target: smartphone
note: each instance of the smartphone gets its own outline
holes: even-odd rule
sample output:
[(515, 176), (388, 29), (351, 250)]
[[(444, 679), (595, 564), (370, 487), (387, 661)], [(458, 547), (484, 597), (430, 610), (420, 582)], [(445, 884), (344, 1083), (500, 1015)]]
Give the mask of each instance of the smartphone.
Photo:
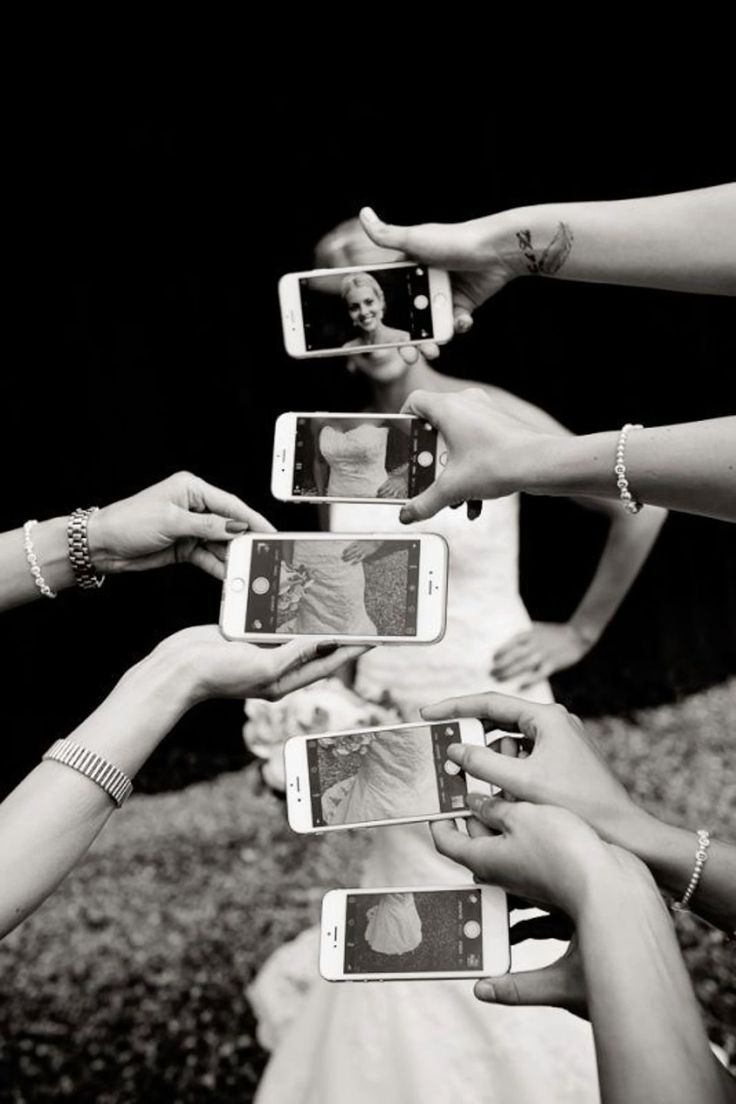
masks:
[(453, 337), (453, 314), (450, 279), (446, 272), (409, 261), (395, 264), (321, 269), (283, 275), (278, 284), (285, 348), (291, 356), (301, 358), (345, 355), (432, 341), (443, 344)]
[(288, 823), (298, 833), (321, 833), (335, 830), (444, 819), (470, 815), (465, 799), (469, 790), (491, 795), (491, 784), (467, 777), (459, 767), (447, 759), (447, 747), (454, 742), (485, 746), (484, 726), (478, 719), (470, 718), (430, 723), (415, 723), (292, 737), (284, 743)]
[(331, 890), (324, 897), (322, 903), (319, 973), (328, 981), (472, 978), (502, 974), (510, 969), (510, 947), (506, 893), (497, 887), (471, 885), (456, 887), (407, 887)]
[(275, 427), (271, 487), (274, 497), (283, 501), (330, 502), (362, 502), (382, 504), (401, 504), (421, 493), (440, 475), (447, 462), (447, 450), (436, 429), (423, 418), (407, 415), (290, 412), (279, 415)]
[(432, 643), (442, 638), (445, 630), (447, 593), (448, 545), (442, 536), (422, 533), (408, 538), (402, 534), (280, 533), (271, 535), (247, 534), (230, 543), (220, 614), (220, 630), (228, 639), (272, 643), (300, 636), (328, 635), (333, 640), (346, 643)]

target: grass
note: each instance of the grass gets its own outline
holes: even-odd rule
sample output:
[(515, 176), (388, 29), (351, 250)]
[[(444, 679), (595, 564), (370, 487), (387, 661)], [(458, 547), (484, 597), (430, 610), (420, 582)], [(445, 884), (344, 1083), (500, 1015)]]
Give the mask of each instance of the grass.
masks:
[[(258, 789), (256, 772), (251, 768), (171, 793), (136, 797), (116, 816), (86, 858), (42, 909), (0, 944), (0, 1100), (18, 1102), (72, 1100), (77, 1104), (231, 1101), (243, 1104), (251, 1098), (266, 1057), (258, 1046), (245, 989), (267, 954), (315, 920), (324, 888), (355, 883), (360, 847), (359, 834), (296, 837), (288, 830), (280, 801)], [(612, 764), (643, 803), (666, 818), (693, 828), (705, 824), (723, 838), (736, 841), (736, 745), (732, 736), (736, 714), (736, 680), (670, 706), (659, 707), (629, 719), (603, 719), (590, 723)], [(684, 949), (711, 1036), (736, 1060), (736, 988), (733, 975), (733, 952), (721, 935), (686, 915), (679, 923)]]

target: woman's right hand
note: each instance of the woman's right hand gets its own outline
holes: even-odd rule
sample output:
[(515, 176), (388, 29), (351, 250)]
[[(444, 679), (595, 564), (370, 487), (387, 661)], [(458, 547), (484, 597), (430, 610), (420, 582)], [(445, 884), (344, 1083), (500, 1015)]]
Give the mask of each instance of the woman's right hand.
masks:
[(472, 327), (472, 312), (524, 271), (514, 253), (502, 252), (498, 232), (502, 227), (502, 216), (491, 216), (456, 224), (427, 224), (405, 227), (385, 224), (369, 206), (360, 210), (360, 221), (365, 232), (376, 245), (422, 263), (450, 271), (452, 278), (455, 333), (465, 333)]
[(244, 642), (226, 640), (215, 625), (192, 627), (181, 631), (164, 640), (154, 652), (173, 660), (181, 672), (189, 690), (189, 703), (214, 698), (240, 698), (255, 697), (268, 700), (276, 700), (293, 691), (333, 674), (345, 663), (362, 655), (367, 649), (363, 647), (339, 647), (331, 641), (313, 637), (300, 638), (275, 647), (264, 647)]
[(448, 460), (443, 472), (427, 489), (402, 508), (400, 520), (407, 523), (430, 518), (444, 507), (472, 499), (493, 499), (526, 489), (529, 465), (546, 435), (513, 416), (498, 410), (487, 393), (480, 388), (444, 393), (417, 390), (408, 396), (401, 413), (424, 417), (439, 431), (447, 446)]
[(472, 776), (497, 785), (507, 794), (520, 801), (563, 808), (584, 820), (607, 842), (626, 844), (649, 817), (631, 798), (613, 773), (580, 720), (558, 704), (542, 704), (491, 692), (442, 701), (421, 710), (423, 718), (432, 721), (461, 717), (474, 717), (488, 720), (501, 731), (519, 734), (532, 749), (526, 758), (509, 758), (491, 749), (461, 744), (450, 745), (447, 756)]

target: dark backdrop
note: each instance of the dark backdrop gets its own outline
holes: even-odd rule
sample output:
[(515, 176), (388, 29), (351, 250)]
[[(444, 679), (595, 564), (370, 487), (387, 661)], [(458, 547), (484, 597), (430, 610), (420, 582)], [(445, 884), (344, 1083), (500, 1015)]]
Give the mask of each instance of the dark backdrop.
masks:
[[(34, 104), (6, 140), (10, 190), (6, 361), (3, 385), (1, 529), (121, 497), (183, 467), (237, 492), (283, 527), (306, 528), (317, 521), (310, 508), (278, 505), (268, 495), (272, 424), (281, 409), (342, 409), (354, 394), (341, 361), (290, 362), (281, 345), (276, 283), (281, 272), (309, 266), (315, 239), (367, 201), (391, 221), (454, 220), (526, 203), (630, 197), (721, 183), (733, 174), (723, 155), (693, 128), (652, 137), (646, 108), (601, 118), (594, 132), (574, 118), (562, 145), (557, 120), (537, 119), (532, 137), (525, 118), (437, 111), (423, 141), (408, 144), (402, 111), (364, 96), (355, 104), (302, 104), (289, 92), (241, 102), (127, 104), (86, 96), (74, 103), (56, 91)], [(442, 369), (502, 385), (545, 407), (576, 431), (617, 427), (627, 420), (653, 424), (725, 414), (735, 410), (733, 300), (523, 279), (484, 308), (471, 335), (446, 349)], [(189, 568), (111, 579), (98, 594), (72, 594), (4, 615), (0, 623), (8, 781), (13, 782), (54, 738), (68, 733), (135, 660), (164, 635), (188, 624), (217, 619), (219, 586)], [(583, 664), (556, 680), (562, 699), (585, 712), (630, 710), (718, 681), (736, 668), (736, 530), (701, 518), (670, 518), (655, 553), (604, 640)], [(522, 588), (534, 617), (566, 618), (589, 579), (603, 533), (602, 520), (565, 502), (530, 499), (522, 510)], [(143, 777), (143, 786), (165, 785), (227, 764), (240, 754), (238, 704), (210, 703), (188, 716)]]

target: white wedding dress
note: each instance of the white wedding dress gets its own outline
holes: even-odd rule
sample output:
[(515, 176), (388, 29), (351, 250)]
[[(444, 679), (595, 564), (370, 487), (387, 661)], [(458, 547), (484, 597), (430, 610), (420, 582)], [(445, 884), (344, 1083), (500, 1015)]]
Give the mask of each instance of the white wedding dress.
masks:
[(419, 815), (438, 808), (438, 791), (433, 765), (431, 737), (428, 729), (420, 740), (413, 734), (408, 738), (404, 732), (389, 732), (374, 737), (356, 773), (332, 785), (322, 796), (322, 811), (325, 822), (330, 825), (385, 819), (393, 815), (398, 808), (403, 816)]
[(365, 603), (365, 571), (362, 563), (355, 564), (344, 561), (342, 555), (350, 542), (295, 540), (292, 561), (293, 567), (304, 567), (309, 574), (310, 584), (301, 597), (294, 622), (294, 631), (301, 634), (317, 634), (346, 633), (354, 635), (375, 635), (376, 627), (368, 615)]
[(339, 431), (330, 426), (323, 427), (319, 436), (319, 449), (330, 468), (327, 489), (327, 495), (335, 497), (375, 497), (378, 489), (387, 479), (386, 456), (388, 428), (368, 422), (343, 432)]
[[(257, 1093), (258, 1104), (524, 1104), (593, 1104), (599, 1100), (592, 1034), (588, 1024), (559, 1009), (511, 1008), (478, 1003), (470, 981), (394, 981), (383, 983), (329, 983), (318, 978), (318, 927), (279, 949), (267, 963), (248, 993), (259, 1020), (259, 1038), (274, 1051)], [(513, 680), (498, 688), (489, 673), (495, 648), (530, 624), (518, 590), (518, 499), (511, 497), (484, 504), (482, 516), (470, 523), (463, 510), (445, 510), (435, 518), (407, 529), (443, 533), (450, 545), (447, 635), (435, 646), (376, 647), (359, 661), (357, 690), (375, 699), (388, 689), (409, 720), (417, 720), (417, 707), (445, 697), (497, 688), (517, 693)], [(426, 824), (369, 829), (371, 842), (361, 881), (362, 886), (468, 885), (470, 873), (436, 853)], [(330, 524), (338, 531), (403, 531), (395, 505), (333, 506)], [(564, 949), (563, 943), (530, 941), (512, 950), (513, 969), (532, 969), (556, 960)], [(542, 702), (552, 700), (548, 683), (541, 683), (526, 695)]]
[(422, 942), (422, 923), (415, 904), (414, 895), (410, 893), (392, 893), (382, 896), (378, 904), (371, 907), (368, 911), (364, 939), (374, 952), (387, 955), (404, 955), (416, 949)]

